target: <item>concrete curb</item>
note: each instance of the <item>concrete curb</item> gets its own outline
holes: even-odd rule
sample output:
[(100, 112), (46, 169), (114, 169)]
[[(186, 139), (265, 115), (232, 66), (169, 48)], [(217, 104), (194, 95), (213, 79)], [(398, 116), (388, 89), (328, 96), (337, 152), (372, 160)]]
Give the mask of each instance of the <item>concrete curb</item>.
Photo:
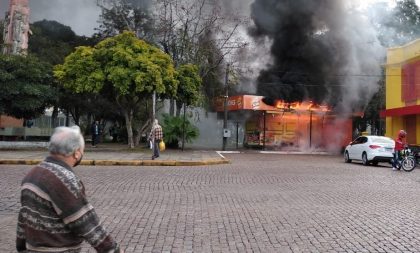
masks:
[[(196, 166), (211, 165), (228, 164), (231, 162), (226, 159), (221, 160), (217, 159), (212, 160), (192, 161), (161, 160), (163, 161), (157, 160), (82, 160), (81, 165), (92, 166)], [(43, 159), (0, 159), (0, 164), (17, 165), (35, 165), (40, 163)]]
[(273, 154), (290, 155), (332, 155), (332, 154), (327, 152), (321, 151), (310, 151), (306, 152), (298, 151), (259, 151), (259, 153), (264, 154)]

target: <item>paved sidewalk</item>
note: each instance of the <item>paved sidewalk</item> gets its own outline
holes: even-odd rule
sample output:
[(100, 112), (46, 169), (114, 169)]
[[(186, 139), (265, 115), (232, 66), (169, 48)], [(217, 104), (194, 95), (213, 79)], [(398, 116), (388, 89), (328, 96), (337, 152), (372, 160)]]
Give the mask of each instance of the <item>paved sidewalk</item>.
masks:
[[(204, 165), (225, 164), (230, 162), (216, 151), (212, 150), (184, 150), (186, 151), (168, 149), (162, 152), (160, 157), (154, 160), (151, 159), (152, 154), (150, 149), (144, 148), (138, 148), (131, 150), (124, 145), (112, 144), (104, 144), (94, 149), (87, 144), (81, 165), (115, 165), (138, 166), (191, 166)], [(47, 148), (22, 148), (18, 149), (0, 149), (0, 164), (23, 164), (30, 165), (37, 164), (49, 154)]]

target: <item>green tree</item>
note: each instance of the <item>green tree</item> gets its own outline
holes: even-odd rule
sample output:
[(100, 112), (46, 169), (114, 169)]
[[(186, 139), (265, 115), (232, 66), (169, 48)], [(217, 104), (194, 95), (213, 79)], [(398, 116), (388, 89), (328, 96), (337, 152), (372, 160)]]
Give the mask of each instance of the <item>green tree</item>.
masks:
[[(29, 54), (35, 56), (43, 61), (54, 65), (63, 63), (66, 56), (73, 52), (76, 46), (87, 45), (93, 45), (93, 40), (85, 37), (76, 35), (71, 28), (55, 21), (43, 20), (32, 23), (31, 26), (31, 30), (32, 32), (29, 41)], [(56, 120), (59, 110), (64, 111), (67, 115), (71, 115), (74, 121), (78, 125), (80, 125), (80, 119), (82, 116), (90, 113), (93, 114), (96, 108), (103, 108), (104, 111), (109, 111), (109, 107), (104, 106), (104, 104), (97, 106), (89, 102), (89, 100), (92, 96), (76, 94), (72, 91), (59, 86), (58, 88), (58, 98), (53, 110), (52, 119), (52, 125), (53, 127), (57, 125)], [(102, 101), (101, 99), (95, 99), (95, 102)]]
[(105, 92), (110, 96), (119, 107), (124, 116), (126, 124), (129, 147), (134, 148), (132, 123), (135, 114), (140, 109), (142, 100), (151, 96), (154, 90), (158, 94), (168, 94), (175, 97), (178, 83), (175, 78), (176, 72), (170, 57), (157, 48), (150, 45), (144, 41), (136, 38), (135, 34), (131, 32), (125, 32), (114, 37), (106, 39), (98, 44), (94, 47), (78, 47), (74, 53), (70, 54), (62, 65), (57, 65), (55, 69), (55, 75), (63, 84), (67, 88), (72, 88), (76, 93), (91, 92), (96, 93)]
[[(186, 64), (194, 64), (198, 66), (200, 75), (203, 79), (203, 92), (207, 95), (203, 98), (210, 104), (214, 97), (220, 96), (221, 84), (218, 80), (225, 72), (219, 70), (226, 58), (233, 59), (232, 55), (238, 55), (247, 44), (240, 35), (240, 24), (245, 23), (247, 19), (234, 10), (228, 11), (230, 4), (222, 0), (200, 0), (196, 1), (184, 0), (161, 0), (153, 1), (153, 5), (150, 5), (151, 1), (119, 0), (97, 0), (102, 12), (99, 31), (106, 35), (110, 30), (111, 34), (120, 32), (124, 29), (135, 31), (138, 37), (143, 38), (156, 44), (166, 53), (170, 55), (176, 67)], [(170, 108), (170, 114), (175, 115), (175, 101), (171, 99)]]
[(404, 44), (416, 39), (420, 38), (420, 12), (415, 0), (399, 0), (396, 7), (393, 12), (389, 23), (387, 24), (392, 27), (393, 27), (396, 32), (395, 35), (395, 42), (400, 44)]
[(179, 83), (176, 96), (178, 109), (179, 109), (184, 105), (188, 106), (192, 105), (196, 105), (199, 101), (201, 97), (201, 92), (200, 94), (201, 89), (202, 79), (199, 74), (199, 70), (197, 65), (190, 64), (186, 64), (180, 66), (177, 70), (177, 79)]
[[(398, 0), (395, 8), (389, 9), (383, 4), (376, 4), (372, 11), (370, 13), (370, 18), (377, 31), (379, 40), (384, 47), (389, 47), (400, 46), (416, 39), (420, 38), (420, 12), (419, 8), (414, 0)], [(378, 132), (378, 134), (384, 134), (383, 123), (379, 115), (381, 110), (385, 109), (385, 71), (383, 70), (382, 77), (379, 83), (380, 87), (378, 91), (372, 98), (364, 110), (365, 114), (363, 118), (359, 119), (356, 125), (360, 125), (359, 130), (365, 131), (367, 124), (371, 125), (373, 130)]]
[[(367, 124), (371, 125), (372, 130), (375, 131), (379, 135), (383, 135), (384, 133), (384, 122), (382, 122), (380, 115), (380, 111), (385, 109), (385, 78), (382, 78), (379, 82), (379, 87), (380, 87), (378, 91), (372, 98), (364, 111), (365, 113), (363, 120), (365, 121), (365, 124)], [(362, 129), (363, 131), (366, 129)], [(385, 75), (384, 73), (382, 74)], [(383, 71), (384, 72), (384, 68)]]
[(154, 30), (154, 21), (150, 13), (150, 7), (147, 1), (123, 0), (97, 0), (97, 4), (101, 9), (101, 13), (99, 21), (100, 26), (96, 29), (98, 32), (96, 36), (103, 38), (111, 37), (119, 34), (125, 31), (133, 31), (140, 38), (146, 41), (152, 41)]
[(420, 11), (418, 6), (414, 0), (398, 0), (396, 6), (391, 9), (380, 3), (376, 4), (370, 13), (370, 17), (371, 21), (376, 28), (378, 33), (378, 38), (383, 46), (390, 47), (401, 46), (420, 37)]
[(0, 55), (0, 112), (18, 118), (30, 119), (42, 115), (46, 109), (56, 102), (56, 90), (52, 88), (54, 80), (51, 65), (40, 61), (33, 57), (26, 57), (14, 55)]
[(28, 52), (35, 55), (41, 60), (49, 63), (53, 65), (60, 64), (64, 61), (65, 56), (71, 53), (74, 49), (74, 44), (76, 40), (76, 34), (72, 31), (70, 27), (66, 26), (55, 21), (42, 20), (34, 23), (31, 25), (31, 29), (32, 33), (30, 37), (29, 42)]
[(184, 150), (185, 137), (186, 127), (186, 108), (191, 105), (197, 104), (201, 97), (200, 94), (201, 89), (202, 79), (199, 74), (198, 66), (191, 64), (182, 65), (178, 68), (177, 75), (177, 79), (179, 82), (176, 99), (177, 99), (177, 116), (182, 106), (183, 106), (184, 110), (183, 115), (183, 119), (184, 125), (183, 123), (182, 142), (182, 150)]

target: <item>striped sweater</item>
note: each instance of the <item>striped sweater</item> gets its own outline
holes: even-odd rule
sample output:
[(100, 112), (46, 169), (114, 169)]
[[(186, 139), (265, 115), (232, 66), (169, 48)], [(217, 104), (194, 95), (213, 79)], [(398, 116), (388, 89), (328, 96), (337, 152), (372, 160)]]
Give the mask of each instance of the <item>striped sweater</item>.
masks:
[(52, 157), (49, 157), (30, 171), (22, 181), (21, 190), (21, 207), (18, 218), (16, 248), (18, 252), (53, 252), (73, 253), (80, 252), (82, 243), (85, 239), (98, 252), (120, 252), (118, 245), (116, 243), (100, 224), (99, 219), (94, 209), (87, 199), (85, 193), (85, 189), (81, 181), (69, 166), (63, 162)]

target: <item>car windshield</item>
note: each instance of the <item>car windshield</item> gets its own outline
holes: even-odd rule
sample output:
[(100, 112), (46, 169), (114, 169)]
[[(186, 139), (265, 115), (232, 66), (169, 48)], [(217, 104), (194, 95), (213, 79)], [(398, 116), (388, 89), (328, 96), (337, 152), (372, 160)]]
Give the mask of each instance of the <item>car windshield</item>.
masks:
[(391, 139), (387, 137), (371, 137), (371, 141), (374, 143), (385, 144), (394, 144), (394, 140)]

